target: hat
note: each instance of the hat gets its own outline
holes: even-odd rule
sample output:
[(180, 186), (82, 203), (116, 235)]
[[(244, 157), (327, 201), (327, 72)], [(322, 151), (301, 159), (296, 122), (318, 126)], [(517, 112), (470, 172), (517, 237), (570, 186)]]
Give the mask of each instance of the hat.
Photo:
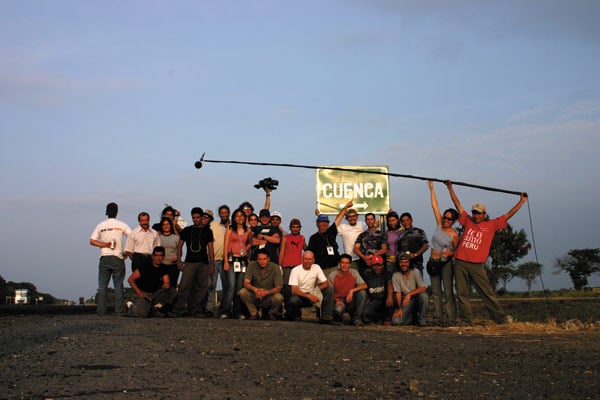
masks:
[(321, 222), (324, 221), (329, 223), (329, 217), (327, 215), (323, 214), (319, 214), (317, 218), (317, 222)]
[(118, 206), (116, 203), (112, 202), (107, 204), (106, 209), (105, 215), (116, 215), (118, 211)]
[(277, 218), (282, 219), (281, 213), (278, 211), (273, 211), (273, 213), (271, 213), (271, 218), (275, 217), (279, 217)]
[(397, 260), (398, 264), (401, 260), (406, 260), (410, 261), (410, 259), (406, 253), (404, 252), (400, 252), (397, 256)]
[(262, 209), (259, 214), (259, 218), (266, 217), (270, 217), (270, 213), (268, 209)]
[(204, 216), (204, 215), (208, 216), (212, 221), (214, 219), (214, 215), (212, 211), (213, 210), (208, 209), (204, 211), (202, 215)]
[(301, 221), (298, 219), (297, 218), (293, 218), (290, 222), (290, 226), (294, 225), (298, 225), (301, 226)]
[(371, 265), (383, 265), (383, 260), (381, 256), (377, 255), (376, 255), (371, 258)]
[(486, 212), (486, 208), (484, 204), (478, 203), (476, 203), (472, 205), (471, 210), (473, 211), (477, 211), (481, 213), (485, 213)]

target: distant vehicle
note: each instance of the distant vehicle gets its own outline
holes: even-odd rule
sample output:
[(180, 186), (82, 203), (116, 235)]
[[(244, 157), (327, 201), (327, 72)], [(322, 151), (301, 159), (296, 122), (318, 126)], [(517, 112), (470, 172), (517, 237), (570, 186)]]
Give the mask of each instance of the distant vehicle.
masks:
[(29, 293), (28, 289), (16, 289), (15, 292), (15, 304), (29, 304)]

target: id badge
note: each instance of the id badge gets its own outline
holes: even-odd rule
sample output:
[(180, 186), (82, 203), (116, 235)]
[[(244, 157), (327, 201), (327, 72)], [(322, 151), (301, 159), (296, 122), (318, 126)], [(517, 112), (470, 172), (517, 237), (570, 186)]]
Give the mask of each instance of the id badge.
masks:
[(335, 254), (334, 252), (334, 248), (331, 246), (327, 246), (327, 254), (331, 256)]
[(233, 262), (234, 272), (242, 272), (242, 267), (240, 262), (238, 261)]
[(246, 263), (243, 263), (242, 266), (242, 272), (245, 273), (246, 271)]

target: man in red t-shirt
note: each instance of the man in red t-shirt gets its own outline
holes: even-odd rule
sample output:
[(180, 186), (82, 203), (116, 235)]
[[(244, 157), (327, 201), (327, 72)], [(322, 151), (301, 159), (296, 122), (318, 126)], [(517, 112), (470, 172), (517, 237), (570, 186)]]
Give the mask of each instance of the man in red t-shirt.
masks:
[[(339, 268), (331, 273), (328, 278), (330, 285), (333, 289), (334, 293), (334, 318), (343, 323), (343, 316), (344, 312), (348, 312), (352, 317), (355, 326), (364, 326), (362, 316), (367, 296), (366, 289), (368, 287), (356, 269), (351, 269), (352, 257), (346, 253), (340, 256)], [(381, 256), (375, 256), (372, 258), (379, 257), (382, 263)]]
[(455, 274), (457, 298), (461, 319), (464, 324), (472, 325), (472, 309), (469, 297), (470, 293), (469, 278), (471, 279), (482, 299), (491, 318), (498, 324), (507, 324), (509, 320), (496, 299), (493, 288), (488, 279), (484, 266), (485, 261), (487, 260), (495, 232), (507, 227), (507, 220), (515, 214), (527, 200), (527, 193), (521, 193), (519, 202), (509, 211), (504, 215), (490, 220), (487, 215), (485, 205), (476, 202), (471, 208), (471, 216), (469, 216), (460, 203), (454, 191), (451, 181), (447, 180), (446, 184), (451, 198), (459, 214), (458, 222), (464, 226), (464, 231), (454, 255), (455, 261)]

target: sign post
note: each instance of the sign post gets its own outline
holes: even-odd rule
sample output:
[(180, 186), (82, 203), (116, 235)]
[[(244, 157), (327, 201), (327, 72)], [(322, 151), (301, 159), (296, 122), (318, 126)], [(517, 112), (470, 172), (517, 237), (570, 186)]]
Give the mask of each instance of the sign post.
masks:
[[(353, 166), (341, 167), (335, 166), (336, 170), (327, 169), (326, 167), (316, 169), (316, 180), (317, 210), (323, 214), (337, 214), (351, 198), (354, 202), (353, 208), (360, 214), (371, 212), (375, 214), (386, 214), (390, 207), (388, 166)], [(353, 171), (340, 171), (339, 168), (347, 168)]]

